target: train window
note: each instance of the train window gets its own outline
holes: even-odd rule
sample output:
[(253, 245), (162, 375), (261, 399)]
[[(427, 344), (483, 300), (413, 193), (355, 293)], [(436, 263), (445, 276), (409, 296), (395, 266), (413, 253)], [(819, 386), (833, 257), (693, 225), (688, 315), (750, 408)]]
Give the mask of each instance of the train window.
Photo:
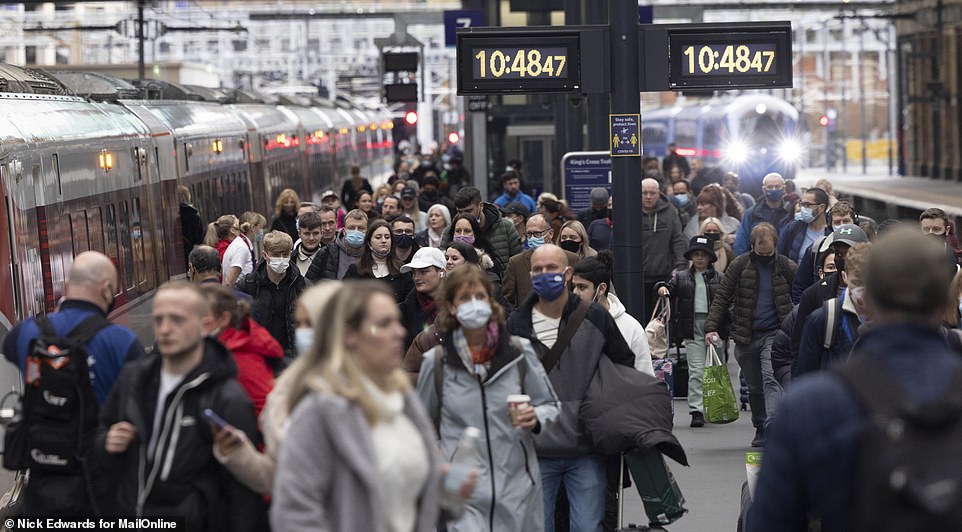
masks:
[(84, 211), (80, 210), (69, 214), (70, 227), (74, 256), (75, 256), (90, 249), (88, 239), (86, 219)]
[(59, 161), (59, 155), (55, 153), (52, 156), (51, 167), (51, 171), (53, 176), (56, 180), (57, 185), (58, 189), (58, 193), (62, 196), (63, 192), (62, 187), (61, 175)]
[(667, 144), (667, 128), (665, 123), (655, 123), (643, 124), (642, 132), (643, 144)]
[(145, 242), (143, 227), (141, 217), (140, 198), (134, 198), (132, 202), (131, 220), (130, 230), (132, 242), (132, 248), (134, 255), (134, 260), (136, 267), (138, 284), (146, 281)]
[(132, 150), (132, 160), (134, 167), (134, 180), (139, 181), (143, 179), (143, 166), (140, 159), (141, 148), (135, 146)]
[(697, 144), (697, 122), (693, 120), (677, 120), (675, 127), (675, 135), (674, 142), (680, 147), (695, 147)]
[(720, 120), (709, 120), (704, 122), (703, 141), (703, 149), (708, 150), (718, 149), (726, 140), (729, 136), (724, 122)]
[(102, 209), (98, 207), (86, 210), (87, 225), (90, 249), (96, 251), (103, 253), (105, 252), (104, 241), (104, 231), (102, 223)]
[(132, 249), (131, 244), (130, 220), (127, 201), (120, 201), (120, 217), (117, 229), (118, 239), (123, 258), (125, 278), (127, 282), (128, 289), (133, 289), (135, 286), (135, 278)]
[(106, 242), (105, 253), (114, 263), (119, 268), (117, 250), (117, 239), (116, 210), (113, 204), (107, 206), (106, 221)]

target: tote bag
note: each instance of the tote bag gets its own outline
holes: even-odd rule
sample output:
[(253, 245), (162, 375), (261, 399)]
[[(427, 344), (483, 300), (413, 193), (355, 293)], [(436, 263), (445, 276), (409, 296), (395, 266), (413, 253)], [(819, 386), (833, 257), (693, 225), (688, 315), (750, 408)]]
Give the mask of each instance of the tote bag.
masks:
[(705, 417), (708, 422), (718, 424), (730, 423), (738, 419), (739, 412), (727, 365), (720, 360), (714, 346), (710, 344), (707, 347), (707, 358), (703, 378), (703, 389)]
[(667, 297), (660, 296), (655, 306), (650, 320), (646, 326), (645, 330), (648, 340), (650, 352), (653, 359), (662, 359), (667, 355), (669, 346), (668, 327), (670, 316), (670, 305)]

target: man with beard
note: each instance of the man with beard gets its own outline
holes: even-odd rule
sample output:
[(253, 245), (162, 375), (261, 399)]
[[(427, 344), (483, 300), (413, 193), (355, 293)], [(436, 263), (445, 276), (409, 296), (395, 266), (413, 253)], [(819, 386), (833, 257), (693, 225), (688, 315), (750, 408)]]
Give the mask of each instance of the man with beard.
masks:
[[(299, 216), (298, 221), (298, 232), (300, 239), (298, 243), (294, 246), (291, 257), (292, 265), (296, 265), (302, 276), (306, 274), (317, 253), (321, 248), (322, 224), (322, 219), (320, 215), (312, 212), (308, 212)], [(330, 217), (333, 222), (333, 211)]]
[(239, 483), (214, 457), (211, 425), (203, 413), (209, 409), (238, 430), (243, 430), (253, 442), (259, 439), (252, 403), (236, 379), (237, 370), (230, 353), (216, 340), (207, 336), (207, 327), (213, 319), (209, 303), (197, 286), (186, 281), (174, 281), (159, 287), (153, 302), (153, 317), (156, 347), (151, 355), (125, 366), (101, 413), (97, 449), (106, 465), (116, 473), (115, 498), (107, 509), (107, 514), (149, 517), (178, 516), (185, 518), (188, 529), (200, 531), (262, 531), (265, 524), (265, 511), (262, 498)]
[(344, 218), (344, 226), (332, 244), (325, 247), (316, 254), (307, 272), (304, 276), (309, 282), (314, 283), (324, 279), (341, 280), (349, 267), (357, 261), (363, 251), (364, 239), (368, 224), (367, 216), (357, 208), (346, 214)]

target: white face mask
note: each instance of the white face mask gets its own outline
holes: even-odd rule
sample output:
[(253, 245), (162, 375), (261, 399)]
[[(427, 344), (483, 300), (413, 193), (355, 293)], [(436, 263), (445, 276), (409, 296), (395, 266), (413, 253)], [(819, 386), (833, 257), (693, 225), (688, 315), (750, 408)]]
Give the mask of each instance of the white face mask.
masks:
[(490, 305), (484, 301), (474, 299), (458, 305), (456, 318), (463, 327), (469, 329), (477, 329), (485, 326), (488, 322), (492, 313)]
[(304, 354), (308, 352), (313, 345), (314, 337), (314, 329), (307, 327), (299, 327), (295, 329), (295, 347), (298, 354)]
[(289, 266), (289, 260), (284, 258), (268, 258), (268, 266), (273, 273), (280, 274), (284, 274), (287, 270)]

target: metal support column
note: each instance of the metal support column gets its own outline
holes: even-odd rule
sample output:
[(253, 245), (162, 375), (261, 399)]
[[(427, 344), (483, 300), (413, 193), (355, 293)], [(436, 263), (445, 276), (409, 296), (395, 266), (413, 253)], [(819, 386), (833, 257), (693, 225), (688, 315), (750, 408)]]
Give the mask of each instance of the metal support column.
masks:
[[(612, 181), (614, 220), (613, 238), (615, 259), (614, 284), (629, 313), (636, 316), (644, 315), (643, 264), (641, 198), (641, 173), (640, 156), (621, 156), (612, 158)], [(611, 93), (610, 114), (638, 114), (640, 110), (638, 32), (638, 0), (609, 0), (609, 12)]]
[[(608, 124), (607, 113), (610, 106), (610, 97), (607, 92), (587, 95), (585, 108), (588, 133), (585, 151), (601, 151), (607, 149), (608, 143)], [(585, 24), (608, 24), (607, 2), (585, 0)], [(640, 100), (640, 93), (638, 99)]]

